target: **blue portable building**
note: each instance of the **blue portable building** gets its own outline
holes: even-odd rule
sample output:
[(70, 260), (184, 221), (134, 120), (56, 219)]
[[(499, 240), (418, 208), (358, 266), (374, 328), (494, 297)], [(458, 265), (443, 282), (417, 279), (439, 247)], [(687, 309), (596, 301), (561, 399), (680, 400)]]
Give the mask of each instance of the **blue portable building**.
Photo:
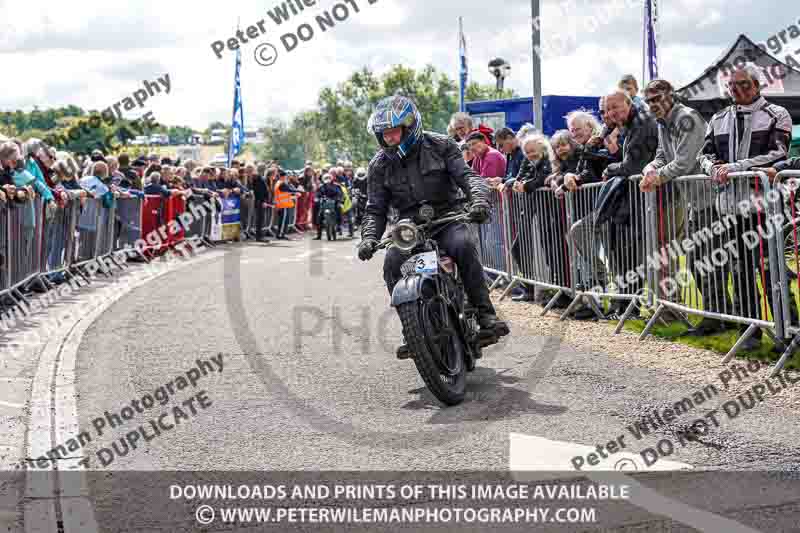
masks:
[[(496, 130), (507, 126), (516, 132), (524, 124), (528, 122), (534, 122), (532, 97), (470, 102), (465, 102), (466, 112), (482, 123)], [(555, 131), (566, 128), (566, 123), (564, 117), (568, 112), (581, 108), (591, 111), (599, 118), (598, 107), (599, 97), (548, 95), (542, 97), (543, 111), (543, 130), (546, 135), (552, 135)]]

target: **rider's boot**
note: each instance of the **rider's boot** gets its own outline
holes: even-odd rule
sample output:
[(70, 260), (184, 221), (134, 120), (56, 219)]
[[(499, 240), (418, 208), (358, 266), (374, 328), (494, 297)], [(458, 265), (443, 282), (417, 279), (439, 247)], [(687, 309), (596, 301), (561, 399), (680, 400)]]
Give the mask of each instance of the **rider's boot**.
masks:
[(403, 343), (397, 348), (396, 353), (397, 359), (407, 359), (411, 358), (413, 354), (411, 352), (406, 340), (405, 330), (403, 330)]
[(402, 344), (397, 348), (396, 353), (397, 359), (403, 360), (404, 359), (408, 359), (412, 357), (412, 354), (407, 344)]
[(495, 309), (492, 303), (487, 289), (485, 285), (480, 285), (477, 287), (472, 288), (469, 300), (474, 306), (477, 312), (477, 317), (482, 336), (492, 334), (499, 337), (509, 334), (509, 328), (506, 322), (498, 319)]
[(493, 312), (479, 312), (478, 319), (481, 331), (481, 333), (488, 332), (494, 333), (496, 336), (501, 337), (509, 334), (510, 332), (508, 325), (505, 321), (500, 320)]

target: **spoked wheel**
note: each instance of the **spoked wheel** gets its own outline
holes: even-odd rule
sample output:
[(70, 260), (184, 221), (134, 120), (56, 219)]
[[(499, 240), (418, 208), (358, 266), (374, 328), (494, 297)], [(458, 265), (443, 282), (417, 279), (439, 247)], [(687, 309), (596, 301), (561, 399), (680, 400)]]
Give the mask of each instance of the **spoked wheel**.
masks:
[(335, 230), (329, 216), (325, 216), (325, 224), (326, 236), (328, 241), (335, 240)]
[(457, 320), (442, 298), (435, 297), (428, 300), (403, 303), (398, 308), (409, 349), (414, 355), (414, 360), (419, 372), (432, 394), (446, 405), (456, 405), (464, 400), (467, 370), (465, 347), (459, 334)]

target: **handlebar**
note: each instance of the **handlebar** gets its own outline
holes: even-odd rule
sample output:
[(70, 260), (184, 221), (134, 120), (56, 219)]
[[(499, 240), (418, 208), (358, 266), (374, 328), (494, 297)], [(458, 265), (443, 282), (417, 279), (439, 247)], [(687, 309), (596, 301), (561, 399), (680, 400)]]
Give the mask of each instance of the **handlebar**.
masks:
[[(453, 222), (468, 221), (471, 215), (468, 213), (459, 213), (454, 215), (442, 217), (438, 219), (417, 226), (418, 229), (423, 230), (429, 230), (439, 226)], [(378, 250), (385, 248), (393, 242), (392, 237), (387, 237), (379, 242), (375, 249)]]

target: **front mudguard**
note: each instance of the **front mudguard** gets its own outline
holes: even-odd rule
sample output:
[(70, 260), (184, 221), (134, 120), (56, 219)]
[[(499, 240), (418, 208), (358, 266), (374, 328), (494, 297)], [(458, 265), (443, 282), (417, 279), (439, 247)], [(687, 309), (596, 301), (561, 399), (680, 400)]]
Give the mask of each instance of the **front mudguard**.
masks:
[[(436, 283), (436, 279), (440, 274), (413, 274), (402, 278), (395, 285), (392, 292), (391, 303), (391, 307), (397, 307), (402, 304), (417, 301), (423, 299), (423, 288), (426, 283)], [(475, 360), (480, 357), (480, 347), (472, 344), (466, 336), (466, 332), (462, 323), (456, 329), (466, 349), (465, 353), (467, 366), (470, 371), (475, 368)], [(460, 317), (457, 316), (455, 310), (453, 310), (452, 320), (460, 321)]]
[(419, 300), (422, 296), (422, 287), (425, 280), (430, 278), (432, 281), (433, 276), (428, 276), (421, 274), (414, 274), (401, 278), (395, 285), (392, 292), (391, 303), (391, 307), (397, 307), (402, 304)]

